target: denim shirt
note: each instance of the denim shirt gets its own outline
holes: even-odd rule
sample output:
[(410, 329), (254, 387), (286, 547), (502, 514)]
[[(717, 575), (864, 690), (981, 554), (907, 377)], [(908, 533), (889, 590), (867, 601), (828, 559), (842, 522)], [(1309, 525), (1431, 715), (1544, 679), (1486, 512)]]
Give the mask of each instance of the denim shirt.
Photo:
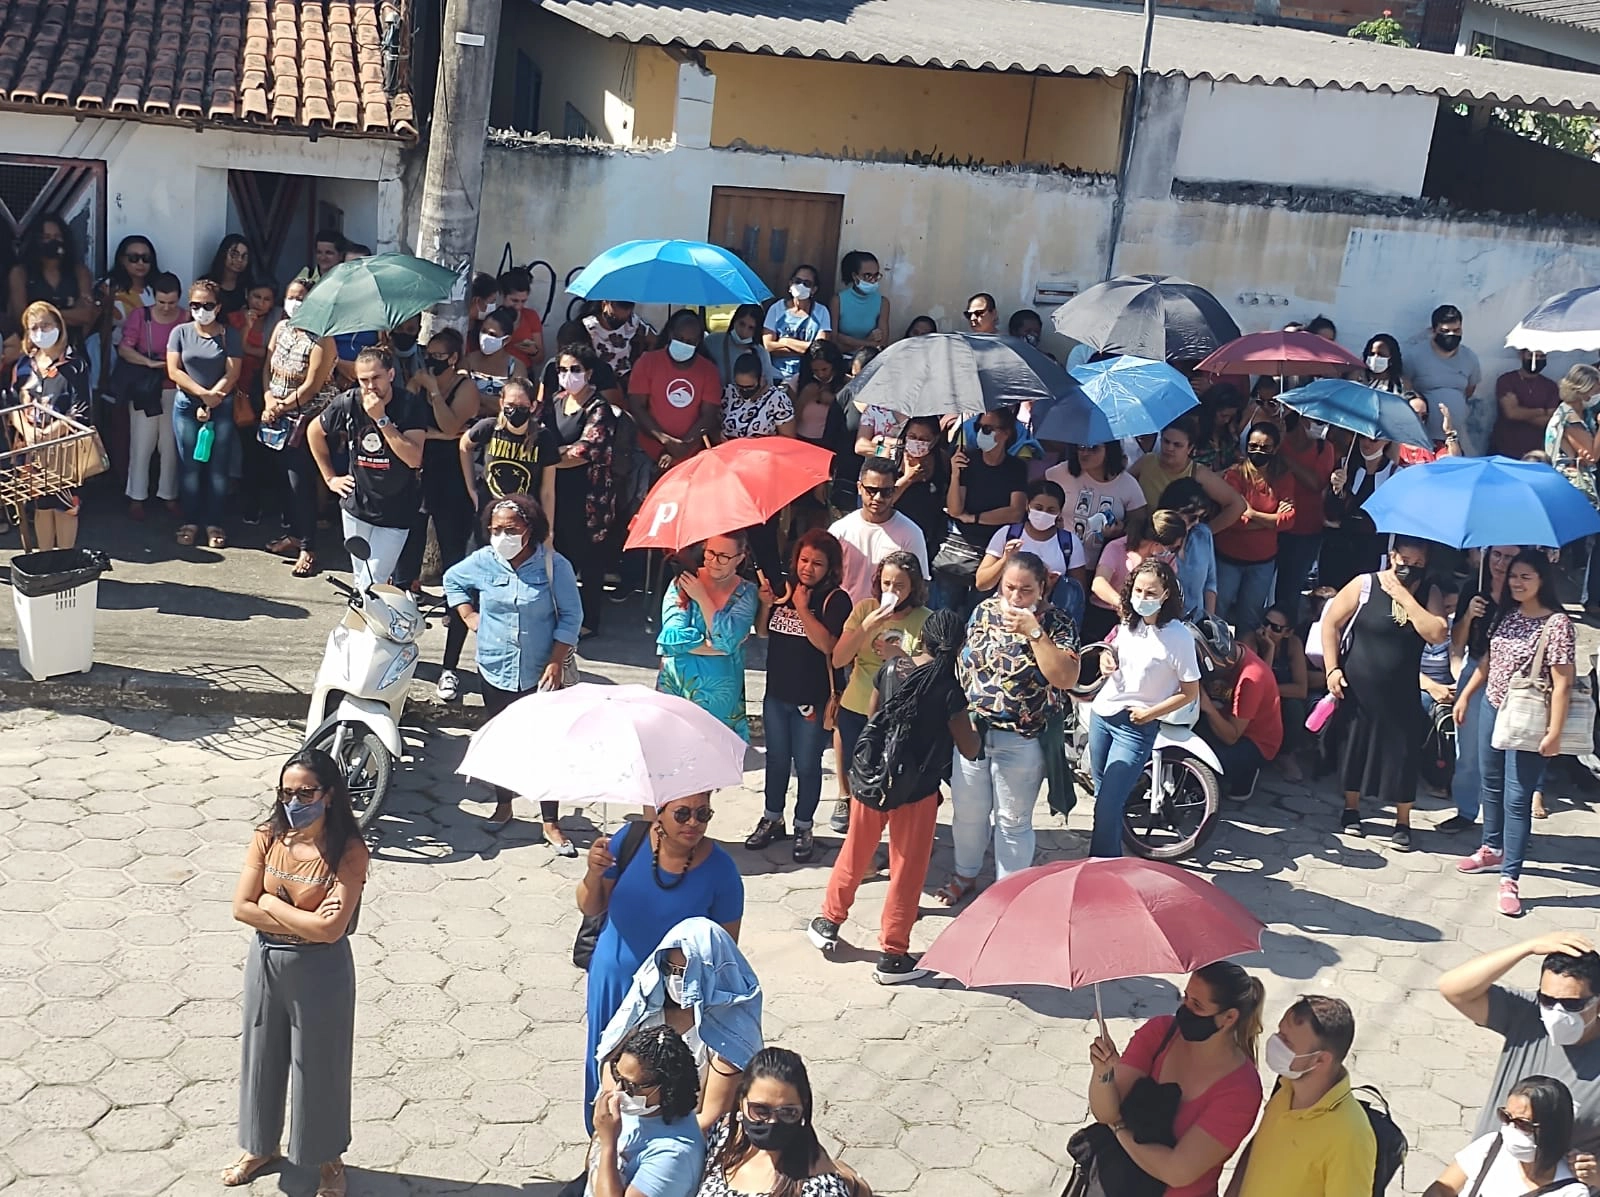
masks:
[(490, 547), (481, 548), (447, 570), (444, 579), (445, 597), (451, 609), (468, 602), (476, 606), (480, 616), (475, 653), (481, 677), (498, 689), (518, 693), (534, 690), (550, 659), (554, 642), (577, 646), (581, 624), (581, 600), (572, 565), (560, 554), (553, 555), (554, 595), (548, 579), (545, 561), (550, 549), (542, 545), (515, 571)]
[(1205, 614), (1205, 593), (1217, 591), (1217, 580), (1213, 532), (1206, 523), (1200, 522), (1189, 532), (1183, 549), (1177, 559), (1176, 572), (1184, 602), (1184, 618), (1193, 620)]

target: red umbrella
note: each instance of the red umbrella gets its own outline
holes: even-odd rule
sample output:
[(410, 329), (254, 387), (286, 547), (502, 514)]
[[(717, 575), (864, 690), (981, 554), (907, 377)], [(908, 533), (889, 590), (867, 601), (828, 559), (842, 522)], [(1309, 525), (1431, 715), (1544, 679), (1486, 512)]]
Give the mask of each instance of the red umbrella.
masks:
[(1071, 989), (1098, 982), (1142, 975), (1186, 973), (1220, 959), (1259, 950), (1264, 925), (1239, 903), (1196, 874), (1170, 865), (1129, 857), (1069, 861), (1024, 869), (995, 883), (951, 923), (922, 958), (921, 965), (972, 986), (1035, 984)]
[(718, 535), (761, 524), (790, 502), (831, 476), (833, 452), (792, 438), (770, 436), (728, 441), (671, 468), (654, 484), (631, 523), (626, 549), (652, 548), (675, 551)]
[(1364, 369), (1364, 362), (1336, 343), (1312, 333), (1278, 331), (1249, 334), (1220, 347), (1197, 365), (1196, 371), (1209, 374), (1298, 375), (1338, 376), (1348, 371)]

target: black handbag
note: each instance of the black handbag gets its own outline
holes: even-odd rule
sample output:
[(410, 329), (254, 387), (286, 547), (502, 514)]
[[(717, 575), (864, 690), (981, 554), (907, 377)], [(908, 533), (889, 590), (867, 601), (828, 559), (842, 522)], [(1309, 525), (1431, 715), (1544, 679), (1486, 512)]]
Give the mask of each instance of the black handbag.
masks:
[[(606, 913), (583, 916), (572, 950), (572, 962), (578, 968), (587, 970), (606, 920)], [(650, 825), (647, 821), (639, 820), (629, 823), (616, 860), (618, 878), (624, 873), (646, 838)]]
[[(113, 368), (105, 390), (108, 395), (149, 417), (162, 416), (162, 392), (165, 388), (166, 379), (164, 370), (147, 367), (126, 361), (119, 356)], [(146, 340), (145, 357), (156, 357), (150, 335), (151, 327), (151, 309), (145, 306), (142, 310)]]

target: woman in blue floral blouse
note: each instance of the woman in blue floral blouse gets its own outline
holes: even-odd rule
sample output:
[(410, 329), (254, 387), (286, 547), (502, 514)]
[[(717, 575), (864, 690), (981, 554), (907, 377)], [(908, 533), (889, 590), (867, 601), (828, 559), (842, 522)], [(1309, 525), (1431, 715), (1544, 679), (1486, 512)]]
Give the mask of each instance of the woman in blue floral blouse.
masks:
[(686, 698), (718, 718), (748, 741), (749, 731), (745, 695), (745, 641), (751, 633), (759, 596), (756, 586), (737, 573), (749, 550), (743, 531), (708, 538), (701, 547), (702, 561), (698, 569), (680, 574), (665, 590), (657, 646), (661, 661), (657, 690)]

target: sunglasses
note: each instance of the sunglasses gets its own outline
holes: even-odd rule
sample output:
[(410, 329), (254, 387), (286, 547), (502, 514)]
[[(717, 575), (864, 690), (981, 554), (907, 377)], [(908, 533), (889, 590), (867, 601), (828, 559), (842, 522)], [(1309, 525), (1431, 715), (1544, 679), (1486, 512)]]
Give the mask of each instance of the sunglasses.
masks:
[(1271, 621), (1267, 621), (1264, 626), (1270, 632), (1276, 634), (1283, 634), (1290, 631), (1290, 625), (1276, 623)]
[(980, 309), (978, 310), (969, 310), (964, 313), (968, 320), (975, 320), (989, 314), (990, 309)]
[(704, 557), (709, 561), (714, 561), (719, 564), (725, 564), (733, 562), (742, 556), (741, 552), (724, 553), (708, 549), (704, 549)]
[(321, 787), (286, 788), (280, 787), (277, 792), (280, 799), (285, 802), (294, 801), (306, 802), (314, 798), (323, 791)]
[(1592, 997), (1559, 998), (1539, 992), (1537, 1001), (1542, 1009), (1554, 1009), (1559, 1008), (1570, 1013), (1581, 1013), (1596, 999)]
[(625, 1094), (629, 1096), (637, 1097), (654, 1087), (658, 1082), (654, 1080), (633, 1082), (621, 1075), (615, 1058), (609, 1064), (610, 1076), (617, 1087)]
[(866, 484), (859, 484), (861, 492), (866, 496), (880, 498), (889, 498), (894, 494), (895, 486), (870, 486)]
[(804, 276), (793, 276), (790, 280), (792, 284), (802, 284), (815, 289), (817, 285), (817, 279)]
[(1533, 1120), (1513, 1117), (1506, 1109), (1501, 1108), (1497, 1110), (1498, 1117), (1504, 1125), (1512, 1126), (1526, 1134), (1534, 1135), (1538, 1128), (1539, 1124)]
[(859, 281), (876, 282), (881, 280), (881, 272), (875, 272), (865, 273), (858, 274), (857, 278)]
[(680, 825), (687, 825), (692, 820), (703, 825), (708, 824), (714, 813), (713, 808), (707, 805), (696, 808), (677, 807), (672, 813), (673, 820)]
[(1079, 455), (1104, 449), (1106, 445), (1099, 443), (1094, 444), (1074, 445), (1073, 448)]
[(763, 1123), (778, 1122), (791, 1125), (800, 1123), (804, 1116), (803, 1108), (795, 1105), (773, 1106), (768, 1104), (745, 1101), (743, 1109), (745, 1117), (754, 1122)]
[(122, 256), (124, 261), (131, 264), (150, 264), (153, 260), (151, 256), (146, 254), (132, 253), (126, 253)]
[(191, 311), (216, 311), (219, 305), (214, 302), (208, 302), (200, 303), (192, 302), (188, 305)]

